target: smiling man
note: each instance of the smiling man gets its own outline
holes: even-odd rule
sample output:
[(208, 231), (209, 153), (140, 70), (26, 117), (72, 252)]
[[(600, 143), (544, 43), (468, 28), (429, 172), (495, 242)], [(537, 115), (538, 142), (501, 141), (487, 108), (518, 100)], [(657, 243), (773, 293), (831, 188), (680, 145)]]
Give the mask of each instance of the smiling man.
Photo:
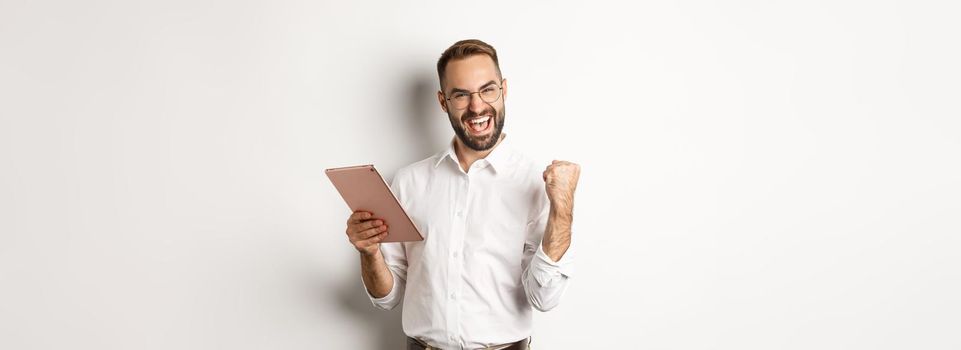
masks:
[(441, 108), (448, 116), (455, 135), (448, 148), (428, 158), (400, 169), (394, 177), (391, 188), (425, 238), (422, 242), (379, 243), (390, 231), (376, 213), (355, 212), (348, 218), (346, 234), (353, 245), (360, 253), (362, 278), (373, 305), (383, 309), (391, 309), (403, 301), (403, 330), (408, 335), (407, 349), (528, 349), (530, 342), (533, 309), (547, 311), (557, 306), (570, 278), (573, 201), (580, 170), (577, 164), (556, 160), (547, 166), (536, 164), (513, 147), (504, 131), (507, 81), (502, 77), (495, 48), (479, 40), (462, 40), (449, 47), (436, 63), (441, 90), (437, 94)]

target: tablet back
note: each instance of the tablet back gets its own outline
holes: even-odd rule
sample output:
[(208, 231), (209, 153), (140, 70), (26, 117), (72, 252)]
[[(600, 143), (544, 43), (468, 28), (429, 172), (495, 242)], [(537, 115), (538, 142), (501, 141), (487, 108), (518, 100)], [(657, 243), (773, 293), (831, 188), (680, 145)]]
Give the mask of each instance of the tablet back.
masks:
[(380, 242), (391, 242), (422, 241), (423, 237), (407, 214), (403, 209), (383, 178), (372, 165), (362, 165), (347, 167), (326, 169), (326, 174), (345, 201), (352, 212), (359, 211), (371, 212), (375, 218), (381, 219), (388, 227), (388, 235)]

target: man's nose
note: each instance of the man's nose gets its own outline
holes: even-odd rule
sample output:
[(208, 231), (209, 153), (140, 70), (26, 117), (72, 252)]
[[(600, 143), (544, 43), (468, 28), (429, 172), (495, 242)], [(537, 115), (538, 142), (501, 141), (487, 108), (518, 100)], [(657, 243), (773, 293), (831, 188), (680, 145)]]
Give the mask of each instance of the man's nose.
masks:
[(481, 98), (479, 93), (474, 93), (470, 95), (470, 102), (469, 107), (472, 112), (477, 113), (483, 112), (487, 108), (487, 103)]

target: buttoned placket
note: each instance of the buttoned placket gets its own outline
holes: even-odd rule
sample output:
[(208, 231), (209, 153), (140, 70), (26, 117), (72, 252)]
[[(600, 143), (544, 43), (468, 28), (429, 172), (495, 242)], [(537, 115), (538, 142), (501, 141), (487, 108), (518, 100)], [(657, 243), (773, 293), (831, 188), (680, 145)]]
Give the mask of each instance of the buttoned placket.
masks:
[(459, 344), (462, 329), (460, 319), (461, 309), (459, 300), (463, 282), (462, 278), (463, 272), (463, 247), (465, 235), (467, 231), (467, 221), (469, 206), (472, 197), (471, 186), (471, 174), (460, 171), (457, 177), (457, 188), (455, 195), (450, 241), (448, 263), (448, 286), (447, 329), (449, 330), (448, 339), (451, 343)]

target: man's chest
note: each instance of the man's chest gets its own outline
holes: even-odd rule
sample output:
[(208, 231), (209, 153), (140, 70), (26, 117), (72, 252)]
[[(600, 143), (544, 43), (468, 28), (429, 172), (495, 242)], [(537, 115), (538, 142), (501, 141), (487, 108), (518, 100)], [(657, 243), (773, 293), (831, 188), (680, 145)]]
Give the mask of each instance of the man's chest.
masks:
[(540, 189), (521, 181), (489, 177), (469, 178), (465, 176), (430, 180), (418, 188), (408, 189), (405, 208), (425, 238), (424, 244), (418, 244), (425, 254), (432, 256), (463, 254), (464, 258), (472, 257), (476, 260), (499, 259), (520, 260), (530, 224), (539, 210), (536, 206)]

